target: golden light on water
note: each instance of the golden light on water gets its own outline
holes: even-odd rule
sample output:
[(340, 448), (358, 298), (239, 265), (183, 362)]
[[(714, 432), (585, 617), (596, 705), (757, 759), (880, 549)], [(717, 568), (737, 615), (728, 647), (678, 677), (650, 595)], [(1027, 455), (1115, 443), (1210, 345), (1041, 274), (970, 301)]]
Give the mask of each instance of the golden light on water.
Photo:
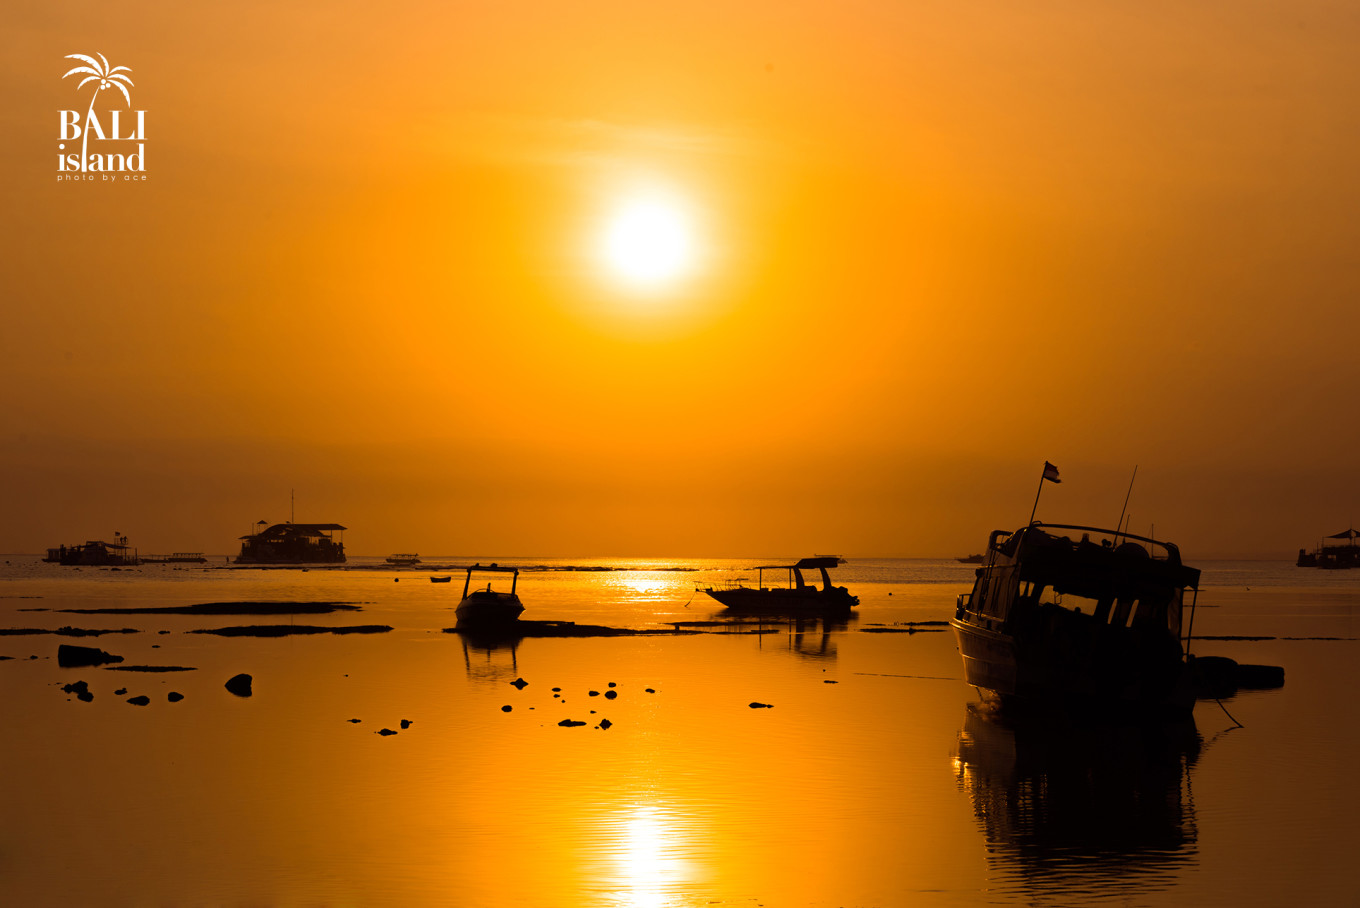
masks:
[(654, 805), (636, 805), (627, 812), (614, 829), (614, 874), (617, 903), (628, 908), (662, 908), (673, 903), (676, 893), (684, 891), (693, 874), (693, 867), (682, 855), (684, 843), (678, 826), (664, 810)]

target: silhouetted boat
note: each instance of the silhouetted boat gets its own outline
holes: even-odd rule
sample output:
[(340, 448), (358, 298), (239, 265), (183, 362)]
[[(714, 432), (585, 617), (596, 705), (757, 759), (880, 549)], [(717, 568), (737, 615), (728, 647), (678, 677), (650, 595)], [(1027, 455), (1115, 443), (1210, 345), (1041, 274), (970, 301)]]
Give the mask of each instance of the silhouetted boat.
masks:
[(1349, 529), (1342, 532), (1328, 536), (1327, 539), (1347, 540), (1347, 544), (1321, 544), (1311, 552), (1300, 549), (1297, 563), (1298, 567), (1312, 567), (1326, 569), (1347, 569), (1360, 567), (1360, 546), (1356, 546), (1356, 539), (1360, 537), (1360, 531)]
[[(457, 629), (495, 629), (513, 625), (525, 609), (515, 591), (519, 569), (514, 567), (502, 567), (494, 563), (488, 566), (475, 565), (468, 568), (463, 597), (455, 611)], [(489, 581), (485, 589), (471, 590), (471, 578), (475, 571), (513, 574), (510, 592), (492, 591)]]
[(108, 542), (93, 540), (77, 545), (49, 548), (43, 561), (69, 566), (134, 566), (140, 563), (137, 552), (128, 545), (128, 536), (115, 533), (114, 542)]
[(985, 560), (984, 555), (979, 553), (963, 557), (957, 557), (956, 561), (967, 564), (981, 564)]
[(142, 563), (206, 563), (207, 559), (201, 552), (178, 552), (167, 556), (149, 556), (142, 559)]
[(444, 583), (451, 582), (451, 575), (439, 576), (432, 576), (430, 578), (431, 583)]
[(334, 540), (331, 534), (337, 531), (343, 532), (346, 528), (338, 524), (296, 524), (291, 522), (271, 526), (258, 533), (240, 537), (242, 544), (241, 551), (236, 560), (237, 564), (287, 564), (342, 563), (346, 561), (343, 542)]
[[(702, 591), (731, 610), (778, 613), (828, 612), (848, 611), (858, 604), (858, 598), (850, 594), (845, 587), (832, 586), (827, 569), (846, 563), (838, 557), (814, 557), (803, 559), (791, 565), (757, 566), (758, 580), (756, 587), (746, 587), (739, 580), (722, 588), (707, 588)], [(767, 570), (787, 571), (786, 585), (765, 587), (762, 573)], [(822, 580), (822, 587), (806, 583), (802, 570), (819, 569)]]
[(396, 566), (411, 566), (421, 563), (418, 555), (414, 553), (399, 553), (388, 556), (384, 561), (388, 564)]
[[(1183, 565), (1176, 545), (1115, 531), (1079, 526), (1033, 524), (1015, 531), (993, 530), (972, 592), (959, 596), (952, 625), (963, 661), (966, 681), (1006, 707), (1096, 708), (1113, 713), (1185, 715), (1193, 709), (1194, 689), (1182, 642), (1182, 618), (1188, 589), (1192, 623), (1200, 571)], [(1073, 531), (1081, 536), (1075, 540), (1056, 531)]]

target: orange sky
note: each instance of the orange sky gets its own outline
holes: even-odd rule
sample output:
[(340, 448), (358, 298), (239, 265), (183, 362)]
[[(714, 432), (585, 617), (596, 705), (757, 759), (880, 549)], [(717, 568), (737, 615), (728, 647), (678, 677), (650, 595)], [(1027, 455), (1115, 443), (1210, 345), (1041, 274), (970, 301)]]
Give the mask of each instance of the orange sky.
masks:
[[(1136, 463), (1132, 526), (1177, 540), (1187, 554), (1286, 557), (1356, 518), (1357, 250), (1360, 10), (1311, 0), (1299, 4), (859, 3), (232, 4), (228, 7), (21, 3), (0, 28), (7, 101), (0, 114), (4, 194), (0, 551), (30, 551), (125, 531), (142, 551), (231, 551), (256, 519), (284, 520), (295, 488), (298, 520), (343, 522), (351, 552), (724, 555), (951, 555), (980, 549), (989, 530), (1025, 521), (1045, 458), (1061, 467), (1064, 483), (1046, 488), (1040, 519), (1113, 524)], [(86, 108), (65, 55), (98, 52), (133, 71), (132, 108), (147, 111), (146, 183), (57, 182), (58, 110)], [(690, 209), (702, 263), (657, 294), (629, 289), (597, 262), (608, 213), (642, 186), (662, 187)]]

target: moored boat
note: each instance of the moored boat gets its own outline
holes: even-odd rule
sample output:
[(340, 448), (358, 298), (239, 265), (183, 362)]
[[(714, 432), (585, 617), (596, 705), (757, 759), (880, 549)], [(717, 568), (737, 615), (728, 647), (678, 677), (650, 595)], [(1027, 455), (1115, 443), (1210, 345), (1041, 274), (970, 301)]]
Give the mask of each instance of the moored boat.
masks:
[(338, 541), (332, 534), (336, 532), (342, 533), (346, 528), (338, 524), (298, 524), (289, 522), (270, 526), (256, 533), (241, 537), (241, 550), (236, 560), (236, 564), (283, 564), (346, 563), (342, 538)]
[(1360, 568), (1360, 547), (1355, 543), (1360, 536), (1360, 531), (1349, 528), (1345, 531), (1325, 537), (1332, 540), (1348, 540), (1345, 544), (1335, 544), (1321, 543), (1311, 552), (1301, 548), (1296, 563), (1298, 567), (1311, 567), (1325, 569), (1341, 569)]
[(412, 566), (421, 563), (418, 554), (414, 553), (397, 553), (389, 556), (384, 560), (387, 564), (395, 566)]
[[(488, 566), (476, 564), (468, 568), (463, 597), (455, 611), (457, 629), (495, 629), (513, 626), (518, 620), (524, 608), (516, 592), (519, 569), (515, 567), (503, 567), (494, 563)], [(476, 571), (496, 573), (510, 573), (512, 577), (510, 592), (493, 591), (489, 581), (485, 589), (471, 589), (471, 577)]]
[(1015, 531), (993, 530), (972, 592), (960, 595), (952, 623), (968, 682), (1004, 707), (1073, 708), (1148, 715), (1185, 716), (1193, 709), (1194, 693), (1188, 661), (1183, 648), (1182, 618), (1188, 606), (1192, 622), (1200, 571), (1184, 565), (1176, 545), (1102, 528), (1034, 523)]
[(62, 546), (48, 549), (43, 561), (68, 566), (137, 566), (140, 562), (137, 551), (128, 544), (128, 536), (115, 533), (113, 542), (93, 540), (78, 545)]
[[(858, 604), (858, 598), (850, 594), (846, 588), (832, 585), (827, 569), (846, 563), (839, 557), (813, 557), (802, 559), (794, 564), (757, 566), (758, 578), (756, 587), (748, 587), (739, 581), (720, 588), (709, 587), (701, 590), (731, 610), (738, 611), (797, 614), (802, 613), (829, 613), (850, 611)], [(765, 586), (763, 574), (767, 571), (787, 571), (786, 585)], [(807, 583), (802, 572), (815, 569), (821, 573), (822, 586)]]

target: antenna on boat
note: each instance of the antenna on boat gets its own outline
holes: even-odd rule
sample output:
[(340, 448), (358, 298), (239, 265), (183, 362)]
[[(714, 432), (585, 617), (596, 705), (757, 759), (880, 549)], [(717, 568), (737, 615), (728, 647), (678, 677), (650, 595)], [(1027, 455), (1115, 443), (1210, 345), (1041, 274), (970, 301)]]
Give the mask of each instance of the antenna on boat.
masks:
[(1135, 465), (1121, 513), (1116, 528), (1120, 534), (1127, 535), (1127, 531), (1122, 529), (1129, 499), (1136, 475), (1138, 466)]
[(295, 497), (294, 490), (290, 488), (290, 523), (295, 523)]

